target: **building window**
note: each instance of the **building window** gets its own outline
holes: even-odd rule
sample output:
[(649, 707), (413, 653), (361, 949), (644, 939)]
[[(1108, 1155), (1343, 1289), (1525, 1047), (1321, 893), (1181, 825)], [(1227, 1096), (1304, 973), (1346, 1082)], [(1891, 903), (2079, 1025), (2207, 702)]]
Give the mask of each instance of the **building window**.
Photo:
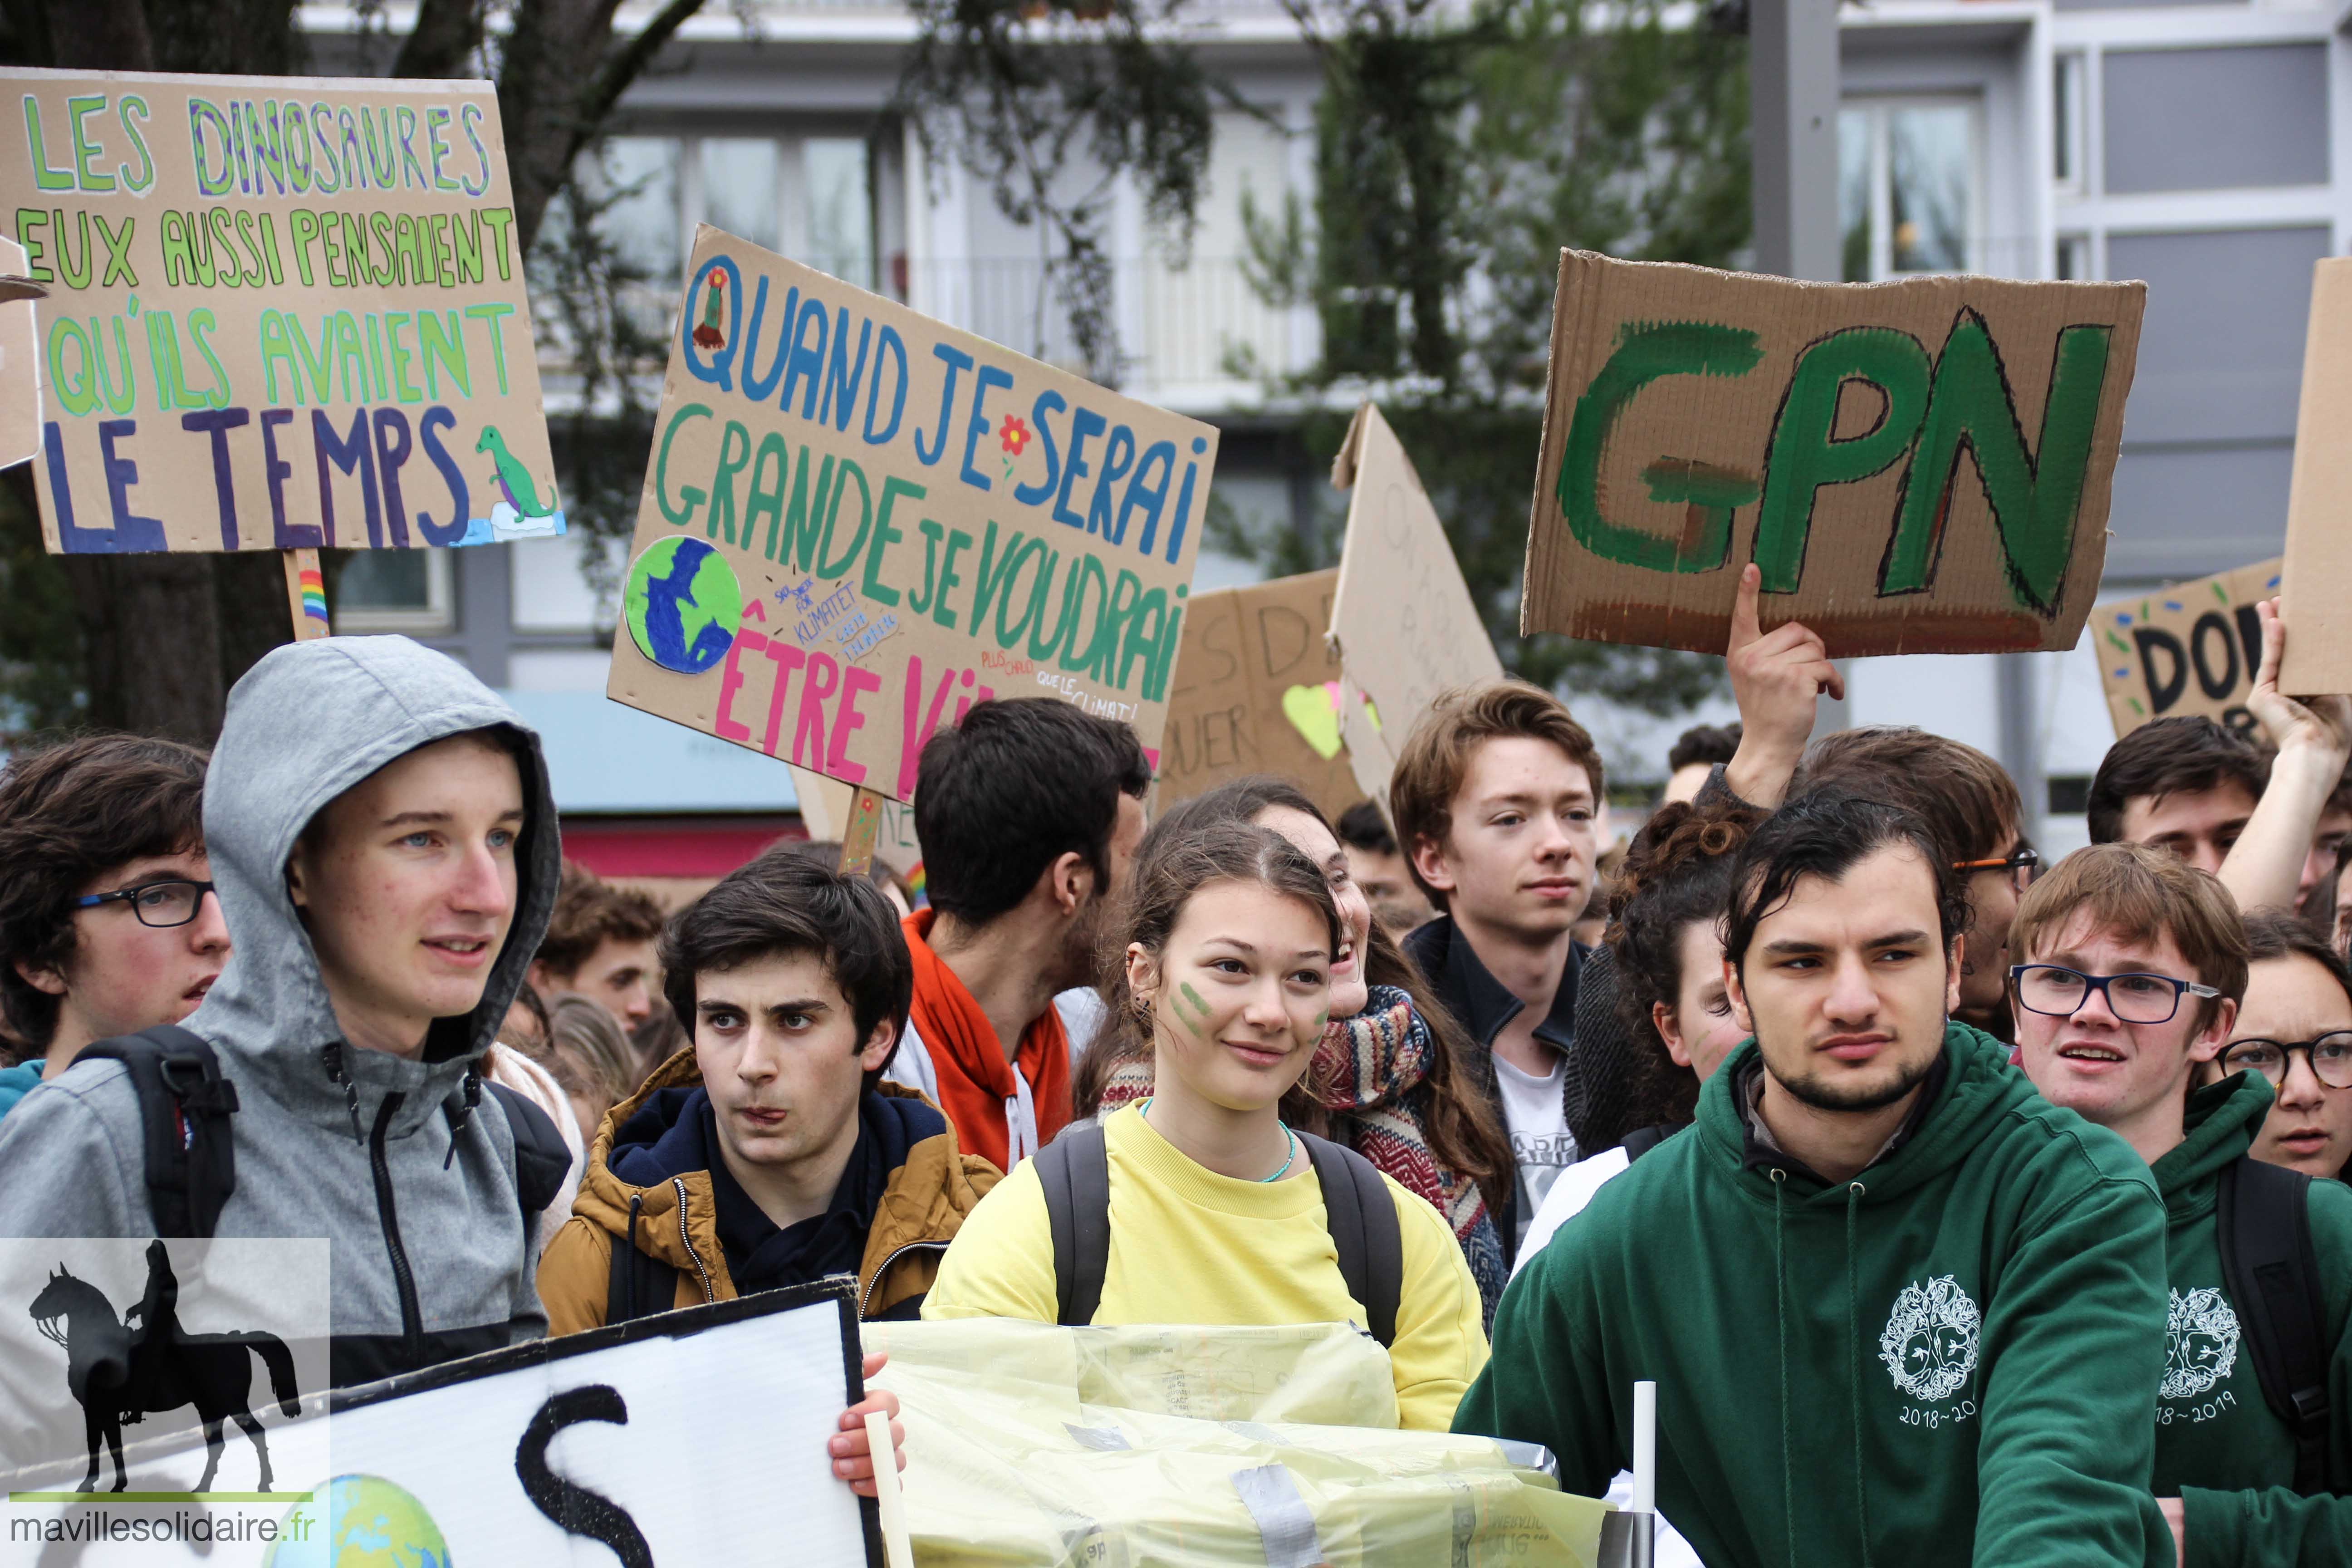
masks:
[(2055, 253), (2055, 277), (2060, 280), (2088, 280), (2096, 277), (2093, 256), (2091, 237), (2084, 234), (2068, 234), (2058, 237)]
[(859, 286), (877, 288), (875, 217), (868, 142), (855, 136), (624, 136), (607, 137), (599, 151), (583, 156), (583, 187), (607, 203), (604, 232), (622, 258), (667, 291), (680, 279), (697, 223), (705, 222)]
[(413, 632), (447, 631), (455, 625), (449, 550), (436, 548), (361, 550), (350, 553), (335, 579), (333, 628), (337, 633)]
[(2084, 171), (2087, 162), (2085, 143), (2088, 121), (2084, 95), (2086, 76), (2084, 57), (2081, 53), (2061, 52), (2053, 58), (2053, 176), (2059, 195), (2081, 195), (2084, 189)]
[(1967, 271), (1981, 268), (1979, 111), (1974, 101), (1951, 100), (1851, 100), (1840, 111), (1840, 195), (1844, 279), (1850, 281), (1878, 280), (1905, 274)]

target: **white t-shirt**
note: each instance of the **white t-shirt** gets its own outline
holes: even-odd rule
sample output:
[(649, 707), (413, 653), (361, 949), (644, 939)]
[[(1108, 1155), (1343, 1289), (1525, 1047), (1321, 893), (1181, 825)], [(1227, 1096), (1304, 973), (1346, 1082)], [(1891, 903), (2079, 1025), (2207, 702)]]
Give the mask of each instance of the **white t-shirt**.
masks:
[[(1562, 1226), (1583, 1209), (1601, 1186), (1630, 1168), (1630, 1156), (1622, 1145), (1575, 1164), (1553, 1184), (1523, 1239), (1511, 1272), (1515, 1279)], [(1660, 1515), (1654, 1535), (1654, 1568), (1704, 1568), (1696, 1552)], [(1613, 1480), (1606, 1499), (1622, 1510), (1631, 1506), (1633, 1481), (1630, 1472), (1621, 1472)]]
[(1516, 1165), (1517, 1184), (1517, 1243), (1525, 1238), (1535, 1215), (1560, 1173), (1577, 1162), (1577, 1148), (1567, 1124), (1563, 1095), (1565, 1062), (1556, 1059), (1550, 1074), (1540, 1078), (1531, 1076), (1496, 1057), (1493, 1058)]
[(1511, 1277), (1516, 1278), (1564, 1223), (1581, 1211), (1600, 1186), (1629, 1168), (1630, 1156), (1622, 1145), (1594, 1155), (1573, 1165), (1555, 1181), (1521, 1237)]

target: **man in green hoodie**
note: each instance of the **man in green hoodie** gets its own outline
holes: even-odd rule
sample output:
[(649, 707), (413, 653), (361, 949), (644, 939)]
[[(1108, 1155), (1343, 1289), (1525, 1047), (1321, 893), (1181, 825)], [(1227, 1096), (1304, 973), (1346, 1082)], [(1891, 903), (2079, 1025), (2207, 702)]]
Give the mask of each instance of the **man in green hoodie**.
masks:
[(1924, 824), (1895, 808), (1825, 789), (1793, 800), (1759, 827), (1738, 854), (1726, 934), (1727, 986), (1742, 1025), (1754, 1032), (1702, 1090), (1696, 1123), (1612, 1181), (1508, 1288), (1495, 1321), (1492, 1361), (1458, 1409), (1456, 1430), (1541, 1443), (1557, 1456), (1565, 1489), (1597, 1495), (1629, 1458), (1633, 1382), (1658, 1383), (1656, 1499), (1666, 1518), (1715, 1568), (1846, 1564), (2104, 1564), (2171, 1568), (2171, 1536), (2148, 1489), (2162, 1345), (2142, 1327), (2164, 1309), (2162, 1207), (2144, 1165), (2121, 1140), (2042, 1101), (1991, 1038), (1948, 1018), (1957, 996), (1965, 908), (1955, 874)]
[[(2011, 930), (2018, 1038), (2025, 1071), (2045, 1098), (2120, 1134), (2151, 1168), (2168, 1211), (2168, 1310), (2141, 1331), (2168, 1349), (2157, 1397), (2153, 1489), (2176, 1535), (2184, 1568), (2352, 1563), (2352, 1498), (2297, 1494), (2295, 1436), (2266, 1402), (2223, 1261), (2220, 1194), (2224, 1173), (2246, 1156), (2273, 1099), (2261, 1073), (2238, 1072), (2190, 1093), (2193, 1074), (2227, 1047), (2249, 976), (2249, 938), (2222, 884), (2164, 850), (2116, 842), (2070, 855), (2026, 895)], [(2326, 1181), (2311, 1184), (2305, 1207), (2325, 1310), (2320, 1326), (2333, 1412), (2326, 1479), (2333, 1490), (2352, 1491), (2352, 1189)]]

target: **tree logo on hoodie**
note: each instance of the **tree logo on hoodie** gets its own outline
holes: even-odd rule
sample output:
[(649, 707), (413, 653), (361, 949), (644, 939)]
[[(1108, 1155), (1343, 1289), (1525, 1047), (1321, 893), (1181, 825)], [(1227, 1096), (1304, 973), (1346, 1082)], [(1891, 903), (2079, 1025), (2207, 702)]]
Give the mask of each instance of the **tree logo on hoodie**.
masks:
[(2165, 1399), (2197, 1398), (2210, 1392), (2232, 1373), (2241, 1337), (2240, 1325), (2230, 1300), (2217, 1289), (2196, 1289), (2186, 1293), (2172, 1289), (2168, 1307), (2167, 1366), (2158, 1394)]
[(1897, 1388), (1920, 1402), (1933, 1404), (1950, 1398), (1966, 1385), (1978, 1363), (1981, 1314), (1978, 1305), (1951, 1275), (1907, 1285), (1897, 1297), (1879, 1342), (1881, 1358)]

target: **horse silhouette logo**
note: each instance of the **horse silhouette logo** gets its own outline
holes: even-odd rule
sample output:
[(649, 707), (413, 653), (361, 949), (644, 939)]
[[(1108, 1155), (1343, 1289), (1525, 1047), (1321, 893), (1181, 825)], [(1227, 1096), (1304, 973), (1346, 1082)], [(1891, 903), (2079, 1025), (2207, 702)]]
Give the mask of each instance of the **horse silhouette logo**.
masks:
[(2242, 1331), (2231, 1302), (2218, 1289), (2195, 1289), (2184, 1295), (2177, 1289), (2170, 1292), (2168, 1322), (2168, 1355), (2159, 1396), (2168, 1399), (2197, 1398), (2210, 1392), (2233, 1372)]
[(1922, 1403), (1937, 1403), (1958, 1394), (1978, 1364), (1981, 1316), (1979, 1307), (1950, 1274), (1907, 1285), (1898, 1295), (1880, 1340), (1881, 1357), (1897, 1388)]
[(163, 1241), (157, 1239), (147, 1247), (148, 1279), (145, 1295), (119, 1319), (104, 1291), (58, 1265), (29, 1308), (37, 1331), (66, 1350), (68, 1390), (83, 1407), (89, 1466), (78, 1491), (94, 1490), (100, 1466), (99, 1443), (103, 1436), (116, 1469), (113, 1492), (126, 1489), (121, 1426), (193, 1404), (205, 1430), (208, 1459), (195, 1492), (209, 1491), (222, 1457), (224, 1420), (233, 1419), (247, 1435), (259, 1456), (259, 1491), (270, 1490), (272, 1475), (264, 1427), (249, 1408), (253, 1353), (261, 1355), (281, 1410), (288, 1418), (300, 1414), (294, 1363), (285, 1342), (266, 1331), (192, 1334), (183, 1331), (176, 1314), (177, 1284)]

